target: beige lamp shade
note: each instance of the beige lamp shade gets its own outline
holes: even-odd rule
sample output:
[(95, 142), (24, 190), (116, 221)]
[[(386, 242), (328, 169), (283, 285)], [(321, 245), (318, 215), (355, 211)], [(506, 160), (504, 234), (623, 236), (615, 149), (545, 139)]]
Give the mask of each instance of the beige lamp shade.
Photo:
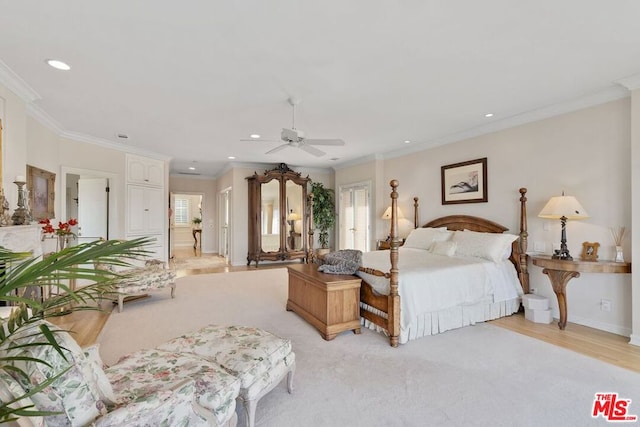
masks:
[(552, 219), (559, 219), (563, 217), (569, 220), (585, 219), (589, 217), (589, 215), (575, 197), (571, 196), (566, 196), (555, 196), (550, 199), (538, 215), (538, 217)]
[(294, 212), (292, 212), (288, 215), (287, 220), (288, 221), (295, 221), (300, 220), (300, 216), (296, 213)]
[(387, 219), (391, 219), (391, 206), (389, 206), (385, 211), (382, 216), (381, 218), (386, 220)]
[[(389, 206), (385, 211), (382, 216), (381, 218), (386, 220), (390, 220), (391, 218), (391, 206)], [(399, 207), (397, 211), (398, 215), (398, 218), (403, 218), (402, 212), (401, 211)]]

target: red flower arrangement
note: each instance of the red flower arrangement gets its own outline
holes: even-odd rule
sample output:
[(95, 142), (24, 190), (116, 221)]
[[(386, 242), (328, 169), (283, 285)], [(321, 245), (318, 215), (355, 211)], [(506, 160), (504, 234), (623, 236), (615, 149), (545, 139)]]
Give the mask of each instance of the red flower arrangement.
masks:
[(58, 222), (58, 228), (54, 228), (49, 219), (47, 218), (39, 221), (39, 224), (43, 224), (42, 232), (46, 234), (54, 234), (60, 236), (74, 236), (75, 238), (75, 233), (71, 232), (71, 227), (77, 225), (78, 223), (77, 219), (71, 218), (66, 222)]

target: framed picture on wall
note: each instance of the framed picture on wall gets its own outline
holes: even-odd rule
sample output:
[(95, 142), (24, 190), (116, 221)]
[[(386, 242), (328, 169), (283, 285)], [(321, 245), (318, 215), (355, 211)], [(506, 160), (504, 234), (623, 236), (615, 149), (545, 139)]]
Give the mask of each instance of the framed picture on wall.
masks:
[(27, 164), (27, 189), (29, 193), (29, 207), (31, 210), (32, 218), (37, 221), (47, 218), (51, 219), (55, 217), (54, 209), (55, 195), (55, 174)]
[(482, 158), (448, 165), (441, 167), (442, 200), (442, 204), (477, 203), (488, 201), (487, 184), (487, 158)]

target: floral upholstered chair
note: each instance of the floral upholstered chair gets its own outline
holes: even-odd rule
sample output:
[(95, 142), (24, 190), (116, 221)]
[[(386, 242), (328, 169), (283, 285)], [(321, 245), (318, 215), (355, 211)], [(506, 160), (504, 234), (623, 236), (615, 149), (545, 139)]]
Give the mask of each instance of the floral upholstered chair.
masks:
[[(142, 295), (147, 293), (147, 292), (170, 288), (171, 292), (171, 297), (175, 298), (176, 276), (175, 271), (166, 268), (166, 264), (162, 261), (158, 260), (147, 260), (144, 266), (127, 269), (116, 272), (121, 276), (114, 284), (117, 297), (118, 307), (118, 311), (122, 312), (125, 298), (129, 296)], [(115, 271), (112, 265), (98, 264), (94, 267), (101, 269)]]
[[(156, 350), (143, 350), (126, 356), (113, 366), (104, 368), (96, 345), (82, 350), (70, 335), (51, 324), (44, 322), (54, 332), (65, 357), (49, 345), (29, 345), (38, 339), (32, 328), (37, 328), (38, 324), (27, 327), (11, 340), (9, 347), (0, 349), (0, 355), (16, 356), (21, 359), (14, 362), (15, 367), (28, 374), (26, 378), (16, 371), (8, 370), (9, 375), (0, 375), (0, 399), (21, 396), (54, 375), (62, 373), (56, 380), (42, 391), (32, 395), (31, 399), (37, 410), (58, 413), (39, 418), (22, 419), (21, 427), (29, 420), (33, 426), (45, 425), (51, 427), (96, 425), (104, 427), (166, 425), (211, 426), (235, 426), (237, 417), (235, 413), (236, 401), (239, 391), (240, 381), (215, 363), (208, 362), (192, 354), (179, 354)], [(47, 364), (34, 362), (33, 359), (45, 360)]]

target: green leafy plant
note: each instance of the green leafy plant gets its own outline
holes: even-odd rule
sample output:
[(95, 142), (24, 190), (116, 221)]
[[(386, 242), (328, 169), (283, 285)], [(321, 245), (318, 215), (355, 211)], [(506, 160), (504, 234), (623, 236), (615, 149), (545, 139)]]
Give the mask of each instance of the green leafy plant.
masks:
[[(16, 253), (0, 247), (0, 263), (4, 263), (5, 267), (4, 275), (0, 276), (0, 300), (12, 306), (11, 313), (7, 319), (0, 318), (0, 368), (6, 372), (27, 376), (24, 372), (12, 365), (14, 361), (26, 359), (22, 356), (17, 356), (10, 350), (18, 350), (22, 347), (11, 340), (23, 329), (43, 319), (59, 316), (80, 310), (99, 310), (96, 301), (106, 295), (113, 293), (113, 280), (127, 275), (96, 268), (97, 263), (119, 267), (130, 266), (132, 261), (150, 254), (144, 247), (152, 241), (146, 237), (129, 241), (98, 241), (70, 247), (43, 258), (30, 258), (31, 253)], [(0, 404), (0, 423), (8, 422), (20, 416), (40, 416), (51, 414), (35, 410), (32, 406), (23, 407), (15, 406), (23, 399), (38, 393), (56, 380), (63, 371), (15, 399)], [(43, 345), (51, 346), (64, 357), (62, 350), (56, 341), (55, 334), (46, 324), (40, 324), (35, 330), (41, 340), (27, 345)], [(38, 297), (29, 297), (28, 289), (32, 287), (57, 286), (64, 292), (43, 300)], [(75, 290), (68, 286), (69, 281), (76, 279), (88, 284)], [(29, 358), (31, 362), (47, 364), (46, 360)]]
[(311, 188), (311, 194), (313, 194), (313, 219), (315, 227), (319, 230), (318, 238), (320, 244), (323, 249), (327, 249), (329, 241), (329, 230), (335, 225), (335, 193), (333, 189), (326, 188), (322, 183), (313, 182)]
[(192, 219), (192, 223), (196, 225), (197, 225), (201, 224), (202, 220), (200, 217), (195, 217)]

